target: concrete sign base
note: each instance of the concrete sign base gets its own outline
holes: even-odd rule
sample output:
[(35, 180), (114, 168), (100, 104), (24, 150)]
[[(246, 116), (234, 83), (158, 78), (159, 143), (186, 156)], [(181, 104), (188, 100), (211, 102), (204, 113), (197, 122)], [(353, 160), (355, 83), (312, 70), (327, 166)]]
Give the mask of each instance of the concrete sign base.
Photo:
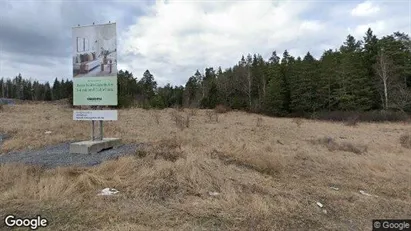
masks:
[(117, 138), (103, 138), (103, 140), (85, 141), (78, 142), (70, 144), (70, 154), (95, 154), (101, 151), (106, 149), (115, 148), (121, 145), (121, 139)]

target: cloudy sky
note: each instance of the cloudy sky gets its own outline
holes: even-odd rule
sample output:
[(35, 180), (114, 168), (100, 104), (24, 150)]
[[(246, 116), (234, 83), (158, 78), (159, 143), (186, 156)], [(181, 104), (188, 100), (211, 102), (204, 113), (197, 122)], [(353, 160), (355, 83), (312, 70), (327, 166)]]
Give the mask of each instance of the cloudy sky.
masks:
[(285, 0), (279, 1), (257, 0), (252, 1), (194, 0), (179, 1), (97, 0), (64, 0), (43, 1), (39, 0), (0, 0), (0, 77), (13, 77), (20, 73), (25, 77), (45, 81), (52, 81), (55, 77), (72, 79), (71, 39), (73, 26), (105, 23), (109, 21), (117, 23), (118, 47), (118, 68), (131, 71), (139, 80), (145, 70), (149, 69), (159, 84), (171, 83), (175, 85), (185, 84), (186, 80), (198, 69), (203, 71), (207, 66), (227, 68), (235, 64), (245, 53), (260, 53), (266, 59), (275, 49), (280, 56), (286, 48), (294, 56), (304, 55), (308, 50), (318, 58), (324, 49), (338, 48), (349, 34), (361, 39), (369, 26), (378, 37), (397, 31), (405, 32), (411, 35), (411, 0), (395, 1), (335, 1)]

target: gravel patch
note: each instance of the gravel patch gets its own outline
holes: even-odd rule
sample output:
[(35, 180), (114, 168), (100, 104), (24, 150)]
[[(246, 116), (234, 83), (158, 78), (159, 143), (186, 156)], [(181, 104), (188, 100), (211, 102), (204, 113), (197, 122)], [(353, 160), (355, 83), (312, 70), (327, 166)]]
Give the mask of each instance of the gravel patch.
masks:
[(70, 154), (69, 149), (70, 143), (64, 143), (59, 145), (49, 146), (43, 149), (37, 150), (33, 150), (16, 152), (12, 152), (0, 155), (0, 164), (9, 163), (20, 163), (34, 165), (40, 165), (47, 168), (54, 168), (60, 166), (92, 166), (97, 165), (101, 163), (106, 160), (113, 159), (123, 156), (130, 155), (134, 154), (136, 150), (141, 144), (130, 144), (122, 145), (114, 149), (105, 150), (96, 154)]

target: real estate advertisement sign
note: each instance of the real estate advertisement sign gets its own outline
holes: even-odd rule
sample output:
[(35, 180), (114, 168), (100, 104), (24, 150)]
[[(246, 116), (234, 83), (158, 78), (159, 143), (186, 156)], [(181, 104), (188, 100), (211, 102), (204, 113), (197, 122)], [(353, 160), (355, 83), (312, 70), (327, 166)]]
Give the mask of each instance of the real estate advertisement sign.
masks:
[(72, 30), (72, 44), (73, 50), (72, 54), (73, 70), (73, 105), (86, 105), (90, 106), (107, 105), (118, 105), (117, 94), (117, 56), (116, 23), (110, 23), (104, 24), (87, 26), (75, 27)]
[(108, 121), (106, 120), (116, 121), (117, 119), (117, 110), (76, 110), (74, 111), (73, 112), (73, 120), (99, 120)]

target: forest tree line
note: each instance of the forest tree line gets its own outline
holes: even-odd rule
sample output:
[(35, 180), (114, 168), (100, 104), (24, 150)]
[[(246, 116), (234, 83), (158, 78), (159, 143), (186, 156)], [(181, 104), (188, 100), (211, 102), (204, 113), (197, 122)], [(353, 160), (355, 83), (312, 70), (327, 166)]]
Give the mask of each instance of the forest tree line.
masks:
[(66, 99), (72, 97), (72, 92), (73, 84), (71, 80), (66, 80), (62, 79), (60, 82), (56, 77), (52, 87), (49, 82), (41, 83), (36, 80), (24, 79), (21, 74), (17, 74), (19, 75), (12, 79), (0, 78), (0, 98), (7, 98), (23, 100), (48, 101), (58, 100), (62, 99)]
[(310, 114), (318, 112), (343, 111), (373, 111), (380, 110), (411, 111), (411, 41), (408, 34), (397, 32), (379, 39), (375, 36), (370, 27), (362, 40), (357, 41), (353, 36), (349, 35), (339, 49), (325, 51), (318, 61), (309, 52), (303, 57), (294, 57), (285, 50), (280, 58), (275, 50), (267, 61), (259, 54), (243, 56), (236, 65), (227, 69), (209, 67), (202, 73), (198, 70), (189, 78), (184, 87), (167, 85), (163, 87), (158, 87), (152, 74), (147, 70), (139, 81), (129, 72), (119, 71), (120, 87), (125, 86), (120, 91), (124, 102), (137, 102), (138, 105), (146, 107), (170, 107), (174, 105), (188, 107), (213, 108), (217, 105), (221, 104), (233, 109), (247, 110), (275, 115), (295, 115)]
[[(318, 112), (345, 111), (364, 111), (391, 110), (411, 112), (411, 40), (408, 34), (397, 32), (378, 39), (374, 34), (369, 28), (362, 40), (357, 40), (349, 34), (345, 41), (338, 49), (326, 50), (317, 61), (309, 52), (303, 57), (293, 57), (286, 49), (280, 57), (275, 50), (267, 61), (259, 54), (242, 56), (236, 65), (226, 69), (209, 67), (202, 73), (198, 70), (189, 78), (184, 86), (173, 86), (169, 84), (162, 87), (158, 87), (154, 77), (147, 69), (139, 80), (131, 72), (120, 70), (118, 74), (118, 85), (119, 107), (137, 106), (147, 108), (162, 108), (178, 106), (182, 107), (213, 108), (217, 105), (223, 105), (229, 108), (258, 112), (279, 116), (311, 114)], [(55, 100), (72, 97), (72, 81), (55, 79), (52, 87), (49, 83), (41, 84), (36, 81), (23, 80), (20, 74), (14, 79), (0, 80), (0, 97), (15, 98), (29, 100)]]

